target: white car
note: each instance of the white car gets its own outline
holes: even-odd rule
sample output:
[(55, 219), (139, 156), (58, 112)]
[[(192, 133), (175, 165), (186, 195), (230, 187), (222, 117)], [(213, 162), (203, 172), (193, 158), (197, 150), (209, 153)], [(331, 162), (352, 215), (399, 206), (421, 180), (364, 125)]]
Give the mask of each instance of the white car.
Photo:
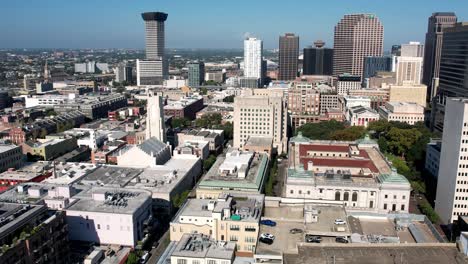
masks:
[(335, 222), (333, 222), (337, 225), (345, 225), (346, 223), (344, 220), (340, 219), (335, 219)]
[(275, 238), (275, 236), (271, 234), (267, 233), (263, 233), (259, 236), (262, 238), (264, 238), (274, 240)]

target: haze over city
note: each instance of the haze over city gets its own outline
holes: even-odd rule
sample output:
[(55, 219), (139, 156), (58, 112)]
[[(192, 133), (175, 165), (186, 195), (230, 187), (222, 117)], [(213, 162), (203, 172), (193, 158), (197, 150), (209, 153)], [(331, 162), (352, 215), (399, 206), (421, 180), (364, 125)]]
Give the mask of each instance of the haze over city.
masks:
[(277, 0), (269, 1), (250, 1), (246, 0), (221, 2), (213, 0), (196, 1), (190, 0), (164, 1), (145, 0), (131, 1), (122, 0), (108, 1), (83, 0), (77, 1), (45, 0), (41, 1), (29, 0), (3, 1), (0, 22), (0, 30), (2, 37), (0, 48), (144, 48), (144, 32), (139, 17), (140, 13), (149, 10), (159, 10), (170, 14), (167, 24), (167, 48), (214, 48), (219, 49), (242, 48), (243, 37), (247, 34), (263, 39), (265, 49), (274, 49), (278, 46), (277, 36), (286, 32), (292, 32), (301, 36), (300, 47), (310, 45), (315, 39), (323, 39), (330, 48), (333, 44), (333, 30), (337, 20), (345, 14), (356, 13), (372, 13), (378, 15), (385, 27), (385, 50), (389, 50), (392, 44), (413, 41), (424, 41), (424, 33), (427, 29), (426, 16), (435, 10), (446, 11), (456, 11), (460, 19), (468, 18), (468, 2), (453, 0), (446, 1), (428, 0), (397, 0), (393, 1), (371, 0), (345, 1), (341, 0), (315, 1), (302, 0), (286, 2)]

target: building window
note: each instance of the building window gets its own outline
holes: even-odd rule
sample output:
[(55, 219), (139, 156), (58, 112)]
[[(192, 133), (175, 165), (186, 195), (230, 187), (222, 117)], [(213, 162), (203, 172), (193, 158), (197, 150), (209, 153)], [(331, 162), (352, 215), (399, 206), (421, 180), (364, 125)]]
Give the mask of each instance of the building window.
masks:
[(401, 205), (401, 211), (404, 211), (405, 209), (405, 205)]
[(384, 198), (388, 198), (388, 197), (387, 193), (384, 197)]
[(358, 196), (357, 192), (353, 192), (352, 197), (352, 201), (357, 201), (357, 196)]
[(100, 224), (97, 224), (97, 228), (99, 231), (100, 228)]
[(384, 210), (387, 210), (387, 204), (384, 204), (384, 208), (383, 206)]
[(340, 201), (340, 196), (341, 196), (339, 191), (338, 190), (335, 194), (335, 199), (336, 201)]
[(187, 260), (185, 259), (178, 259), (177, 262), (177, 264), (187, 264)]
[(348, 201), (349, 199), (349, 192), (344, 192), (344, 196), (343, 199), (344, 201)]
[(375, 207), (374, 206), (374, 201), (370, 201), (369, 206), (371, 208)]

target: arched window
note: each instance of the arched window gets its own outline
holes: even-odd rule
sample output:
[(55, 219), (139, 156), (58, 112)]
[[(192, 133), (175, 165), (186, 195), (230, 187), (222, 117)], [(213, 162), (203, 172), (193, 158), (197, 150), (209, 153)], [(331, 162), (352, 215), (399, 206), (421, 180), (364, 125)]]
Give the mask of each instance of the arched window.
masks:
[(335, 199), (336, 201), (340, 201), (340, 197), (341, 195), (339, 191), (338, 190), (335, 194)]
[(344, 196), (343, 199), (344, 201), (348, 201), (349, 199), (349, 192), (344, 192)]
[(353, 192), (352, 197), (352, 201), (357, 201), (357, 196), (358, 196), (357, 192)]

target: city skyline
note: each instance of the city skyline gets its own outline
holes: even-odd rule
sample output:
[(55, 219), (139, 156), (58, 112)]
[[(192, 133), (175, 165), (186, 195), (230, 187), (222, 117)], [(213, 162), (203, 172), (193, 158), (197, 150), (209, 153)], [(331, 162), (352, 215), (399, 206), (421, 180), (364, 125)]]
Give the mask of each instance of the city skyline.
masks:
[[(265, 49), (278, 49), (278, 37), (288, 31), (300, 36), (300, 48), (310, 45), (317, 39), (325, 40), (327, 48), (333, 46), (333, 28), (343, 15), (357, 13), (371, 13), (378, 16), (385, 28), (384, 51), (390, 50), (391, 45), (417, 41), (424, 42), (427, 25), (427, 18), (434, 12), (456, 11), (459, 21), (463, 21), (468, 15), (468, 3), (456, 2), (423, 1), (419, 0), (408, 2), (397, 0), (389, 4), (375, 3), (369, 0), (363, 0), (359, 6), (354, 3), (345, 3), (334, 0), (319, 4), (320, 12), (314, 12), (317, 8), (314, 3), (300, 1), (291, 6), (277, 5), (273, 2), (268, 2), (268, 13), (264, 13), (266, 3), (251, 3), (243, 0), (234, 4), (227, 3), (222, 6), (214, 5), (214, 1), (205, 1), (201, 3), (186, 1), (153, 4), (149, 1), (141, 1), (137, 4), (121, 1), (113, 1), (111, 5), (104, 1), (96, 3), (86, 0), (75, 3), (67, 3), (55, 0), (50, 0), (38, 2), (29, 0), (4, 3), (5, 15), (0, 18), (0, 29), (3, 33), (3, 39), (0, 48), (129, 48), (144, 49), (144, 31), (139, 14), (146, 11), (158, 11), (168, 13), (171, 19), (166, 26), (168, 48), (242, 49), (244, 37), (252, 36), (263, 40)], [(400, 19), (395, 19), (395, 12), (398, 12)], [(192, 12), (198, 9), (203, 12)]]

